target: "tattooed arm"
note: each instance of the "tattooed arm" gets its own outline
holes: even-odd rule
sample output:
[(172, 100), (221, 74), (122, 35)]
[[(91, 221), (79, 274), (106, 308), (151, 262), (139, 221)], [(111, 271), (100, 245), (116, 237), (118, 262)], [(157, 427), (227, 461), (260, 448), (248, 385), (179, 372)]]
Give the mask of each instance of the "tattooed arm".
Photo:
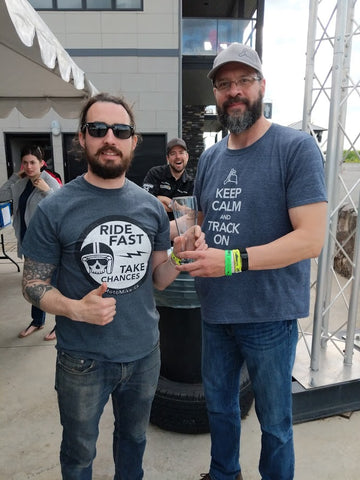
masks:
[(37, 262), (27, 257), (26, 256), (24, 263), (22, 287), (25, 299), (42, 310), (52, 314), (64, 316), (75, 321), (85, 322), (100, 325), (105, 325), (113, 320), (115, 313), (116, 303), (114, 298), (102, 298), (107, 288), (106, 283), (91, 291), (81, 299), (75, 300), (64, 296), (58, 289), (51, 285), (51, 278), (57, 266), (50, 264)]
[(46, 292), (52, 290), (53, 288), (50, 283), (52, 275), (56, 268), (54, 265), (35, 262), (28, 258), (25, 258), (22, 283), (23, 293), (25, 299), (40, 309), (40, 301)]

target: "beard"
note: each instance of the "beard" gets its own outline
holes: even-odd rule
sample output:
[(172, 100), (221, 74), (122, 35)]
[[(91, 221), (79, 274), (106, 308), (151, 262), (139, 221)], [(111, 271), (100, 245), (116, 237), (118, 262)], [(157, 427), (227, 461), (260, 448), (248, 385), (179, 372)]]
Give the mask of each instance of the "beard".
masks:
[[(93, 173), (99, 177), (103, 179), (114, 179), (120, 177), (127, 172), (131, 164), (132, 159), (134, 155), (133, 151), (129, 156), (124, 156), (122, 152), (117, 149), (113, 147), (108, 147), (101, 149), (95, 154), (91, 155), (85, 145), (85, 154), (87, 159), (88, 165)], [(117, 154), (121, 159), (120, 163), (116, 164), (110, 160), (106, 161), (102, 163), (98, 160), (100, 155), (103, 150), (111, 151)]]
[(169, 163), (169, 165), (170, 171), (174, 172), (176, 174), (183, 173), (185, 169), (185, 167), (183, 163), (181, 166), (174, 165), (174, 166)]
[[(246, 98), (238, 96), (223, 103), (221, 108), (218, 104), (216, 107), (219, 120), (222, 126), (234, 134), (238, 134), (252, 127), (262, 114), (262, 109), (263, 97), (260, 93), (258, 99), (252, 103)], [(237, 103), (241, 102), (247, 106), (247, 108), (244, 113), (235, 113), (232, 115), (227, 114), (227, 107), (234, 103)]]

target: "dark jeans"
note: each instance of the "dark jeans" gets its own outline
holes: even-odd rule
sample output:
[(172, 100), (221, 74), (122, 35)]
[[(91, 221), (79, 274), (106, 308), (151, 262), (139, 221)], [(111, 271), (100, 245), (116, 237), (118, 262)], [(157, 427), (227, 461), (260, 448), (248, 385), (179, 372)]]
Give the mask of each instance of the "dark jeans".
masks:
[[(31, 325), (32, 325), (36, 327), (40, 327), (44, 325), (45, 323), (46, 312), (43, 311), (39, 308), (33, 305), (32, 304), (31, 313), (32, 320)], [(56, 280), (57, 270), (55, 270), (52, 276), (51, 283), (54, 286), (56, 286)]]
[(45, 319), (46, 313), (37, 307), (33, 305), (31, 309), (31, 314), (32, 320), (31, 325), (32, 325), (36, 327), (40, 327), (44, 325), (45, 323)]
[(211, 433), (211, 456), (210, 475), (213, 480), (234, 480), (240, 471), (239, 457), (240, 445), (241, 419), (239, 405), (240, 371), (242, 364), (246, 361), (254, 392), (256, 413), (260, 423), (262, 435), (259, 469), (262, 480), (292, 480), (294, 475), (294, 457), (292, 419), (292, 372), (297, 342), (297, 320), (273, 322), (223, 325), (203, 323), (203, 381)]
[(55, 387), (57, 391), (61, 423), (63, 427), (63, 435), (60, 453), (60, 460), (63, 480), (92, 480), (92, 464), (96, 454), (96, 443), (98, 436), (99, 421), (109, 397), (112, 397), (113, 412), (115, 417), (113, 437), (113, 454), (115, 465), (115, 473), (114, 480), (141, 480), (143, 476), (142, 462), (146, 441), (146, 431), (149, 421), (151, 407), (157, 386), (160, 368), (160, 353), (158, 345), (147, 357), (128, 363), (116, 363), (96, 361), (84, 358), (75, 358), (62, 351), (58, 351)]

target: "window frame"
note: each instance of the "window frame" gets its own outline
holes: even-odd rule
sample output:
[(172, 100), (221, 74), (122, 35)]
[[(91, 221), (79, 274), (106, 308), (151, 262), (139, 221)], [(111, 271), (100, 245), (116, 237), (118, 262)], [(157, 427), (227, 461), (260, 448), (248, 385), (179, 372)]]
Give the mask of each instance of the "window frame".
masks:
[(144, 0), (135, 0), (140, 3), (140, 7), (132, 7), (128, 8), (120, 7), (116, 7), (116, 0), (111, 0), (111, 7), (107, 8), (87, 8), (87, 0), (81, 0), (82, 7), (78, 8), (58, 8), (58, 0), (51, 0), (52, 7), (46, 7), (42, 8), (33, 6), (31, 0), (28, 1), (33, 7), (37, 11), (53, 11), (51, 10), (60, 11), (144, 11)]

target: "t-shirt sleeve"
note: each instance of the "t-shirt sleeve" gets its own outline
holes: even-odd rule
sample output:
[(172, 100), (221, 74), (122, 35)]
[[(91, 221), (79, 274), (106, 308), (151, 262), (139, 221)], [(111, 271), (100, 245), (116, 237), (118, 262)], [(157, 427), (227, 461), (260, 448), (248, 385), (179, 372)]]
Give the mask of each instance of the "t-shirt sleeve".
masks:
[(60, 253), (60, 243), (57, 235), (47, 216), (40, 207), (38, 207), (29, 223), (22, 245), (22, 251), (24, 256), (41, 263), (49, 263), (55, 265), (59, 265)]
[(159, 211), (160, 212), (159, 225), (159, 229), (157, 234), (154, 240), (154, 251), (162, 251), (167, 250), (171, 247), (170, 234), (170, 226), (168, 216), (159, 201), (161, 208)]
[(156, 170), (152, 168), (148, 172), (145, 177), (142, 185), (144, 189), (150, 193), (155, 196), (159, 196), (159, 189), (160, 181), (159, 177), (156, 172)]
[(288, 208), (292, 208), (308, 204), (322, 202), (327, 200), (324, 172), (323, 159), (318, 146), (313, 138), (309, 136), (300, 143), (294, 150), (294, 152), (290, 159), (291, 166), (288, 170), (287, 179), (287, 196)]

